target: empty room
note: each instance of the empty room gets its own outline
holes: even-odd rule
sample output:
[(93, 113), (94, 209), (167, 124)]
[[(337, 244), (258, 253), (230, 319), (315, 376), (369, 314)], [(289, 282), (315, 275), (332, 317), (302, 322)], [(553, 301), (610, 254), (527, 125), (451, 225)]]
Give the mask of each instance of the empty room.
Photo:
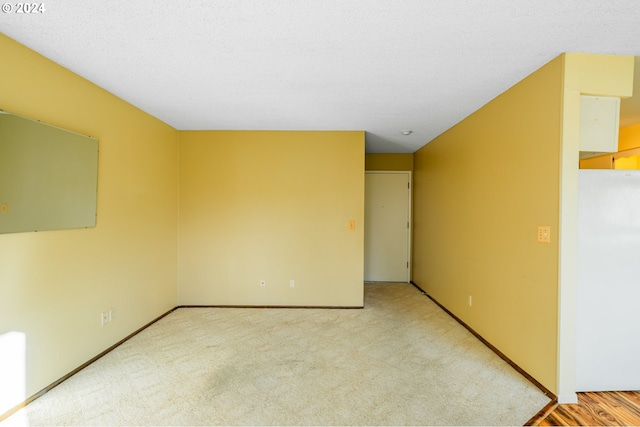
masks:
[[(4, 2), (0, 16), (0, 425), (532, 425), (640, 423), (638, 314), (631, 304), (640, 296), (634, 261), (640, 253), (640, 163), (640, 103), (633, 90), (640, 85), (640, 11), (634, 2), (572, 1), (302, 1), (88, 2), (61, 0), (50, 3)], [(590, 411), (613, 417), (598, 421)]]

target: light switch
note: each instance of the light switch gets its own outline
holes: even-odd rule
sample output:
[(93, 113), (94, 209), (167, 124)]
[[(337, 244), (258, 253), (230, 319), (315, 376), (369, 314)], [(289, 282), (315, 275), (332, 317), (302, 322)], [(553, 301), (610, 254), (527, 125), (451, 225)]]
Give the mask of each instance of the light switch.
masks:
[(8, 203), (2, 203), (0, 206), (0, 212), (4, 214), (8, 213), (9, 206)]
[(550, 243), (550, 226), (538, 226), (537, 239), (538, 242), (545, 243)]
[(354, 231), (355, 229), (355, 222), (354, 220), (350, 220), (348, 223), (348, 230), (350, 231)]

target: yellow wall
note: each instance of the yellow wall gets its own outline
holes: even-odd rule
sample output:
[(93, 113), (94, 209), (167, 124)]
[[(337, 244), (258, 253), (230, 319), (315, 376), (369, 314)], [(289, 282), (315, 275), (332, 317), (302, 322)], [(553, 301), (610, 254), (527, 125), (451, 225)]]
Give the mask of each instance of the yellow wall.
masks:
[[(619, 136), (618, 150), (621, 151), (632, 149), (640, 147), (640, 124), (632, 126), (620, 129)], [(637, 89), (640, 90), (640, 88)]]
[[(415, 153), (414, 162), (414, 281), (549, 389), (554, 390), (556, 377), (556, 353), (558, 245), (555, 235), (558, 227), (562, 81), (563, 60), (557, 58)], [(551, 225), (552, 239), (550, 244), (536, 243), (537, 225)], [(472, 307), (467, 304), (469, 294), (472, 298)]]
[[(630, 96), (634, 58), (600, 55), (566, 54), (555, 59), (425, 146), (414, 154), (414, 281), (550, 390), (556, 393), (561, 401), (575, 395), (575, 323), (575, 319), (577, 236), (577, 183), (579, 142), (580, 94)], [(551, 244), (536, 243), (537, 225), (550, 225)], [(473, 306), (467, 304), (469, 294), (473, 297)]]
[(365, 169), (369, 171), (413, 171), (413, 153), (405, 154), (395, 154), (397, 153), (389, 154), (374, 153), (365, 155)]
[(612, 154), (606, 154), (604, 155), (596, 156), (588, 158), (582, 159), (579, 161), (580, 169), (613, 169), (613, 163)]
[(635, 170), (639, 169), (638, 166), (638, 155), (633, 155), (635, 156), (623, 157), (616, 159), (614, 169), (619, 170)]
[[(180, 133), (180, 305), (262, 305), (363, 306), (364, 132), (247, 132), (199, 131)], [(355, 231), (348, 231), (348, 220), (356, 220)], [(261, 279), (267, 280), (264, 289), (258, 285)], [(295, 280), (295, 288), (290, 288), (290, 280)]]
[[(580, 160), (580, 169), (616, 169), (623, 167), (617, 164), (614, 167), (614, 159), (627, 158), (633, 156), (637, 156), (640, 151), (640, 124), (638, 125), (630, 126), (619, 130), (619, 140), (617, 153), (603, 155)], [(633, 161), (629, 162), (624, 168), (638, 169), (633, 166)], [(621, 163), (625, 163), (624, 159)]]
[(640, 156), (640, 147), (609, 154), (580, 160), (580, 169), (640, 169), (640, 164), (636, 164), (633, 159)]
[[(177, 304), (177, 234), (178, 230), (177, 169), (177, 132), (172, 128), (1, 34), (2, 66), (0, 70), (0, 108), (99, 139), (98, 205), (97, 228), (0, 235), (0, 346), (0, 357), (15, 357), (22, 350), (2, 338), (18, 335), (26, 340), (26, 357), (12, 359), (16, 366), (2, 366), (7, 371), (20, 371), (10, 385), (4, 376), (0, 382), (0, 414), (51, 383)], [(100, 312), (115, 307), (116, 319), (104, 327), (100, 326)]]

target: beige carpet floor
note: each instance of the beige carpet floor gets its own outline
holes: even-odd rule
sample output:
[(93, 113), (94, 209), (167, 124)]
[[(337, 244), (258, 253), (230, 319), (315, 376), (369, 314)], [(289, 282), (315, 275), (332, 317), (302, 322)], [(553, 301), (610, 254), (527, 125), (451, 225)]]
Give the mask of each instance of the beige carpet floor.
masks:
[(550, 401), (546, 396), (463, 328), (414, 287), (408, 284), (366, 284), (364, 309), (282, 309), (182, 308), (175, 311), (5, 420), (1, 427), (19, 425), (522, 425)]

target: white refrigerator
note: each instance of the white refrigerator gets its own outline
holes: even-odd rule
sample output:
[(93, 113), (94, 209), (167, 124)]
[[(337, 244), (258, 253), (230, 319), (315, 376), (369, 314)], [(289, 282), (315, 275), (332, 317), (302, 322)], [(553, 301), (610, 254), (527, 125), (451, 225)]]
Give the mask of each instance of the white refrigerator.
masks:
[(580, 170), (579, 177), (578, 286), (577, 292), (576, 363), (576, 381), (577, 391), (640, 390), (640, 170)]

